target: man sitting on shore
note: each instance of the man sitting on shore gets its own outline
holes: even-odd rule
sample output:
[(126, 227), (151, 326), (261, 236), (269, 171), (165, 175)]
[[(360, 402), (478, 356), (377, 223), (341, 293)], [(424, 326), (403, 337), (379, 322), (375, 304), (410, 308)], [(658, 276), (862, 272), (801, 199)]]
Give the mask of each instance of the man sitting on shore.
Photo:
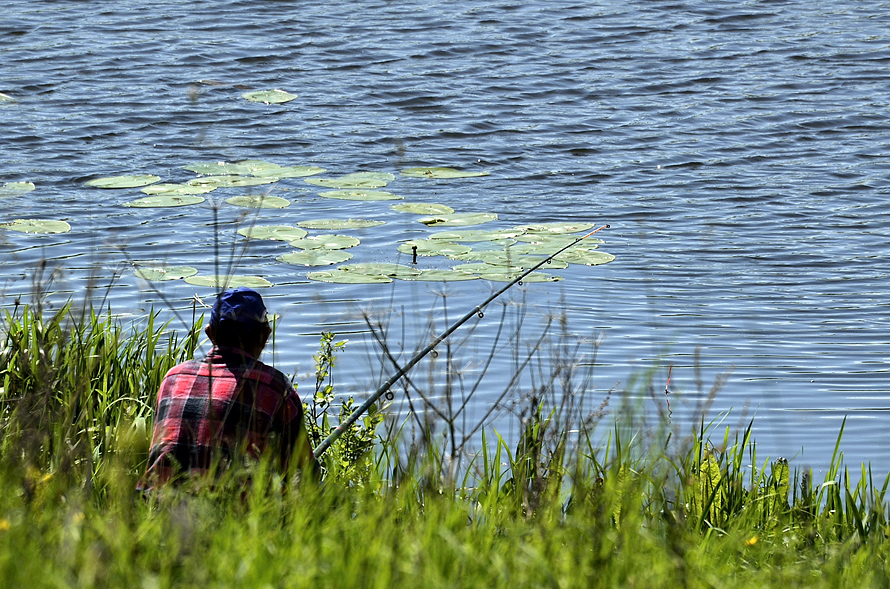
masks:
[(301, 401), (288, 379), (279, 371), (262, 363), (258, 359), (271, 333), (262, 297), (253, 290), (241, 287), (220, 293), (212, 309), (210, 321), (204, 330), (214, 345), (206, 359), (186, 362), (171, 369), (163, 380), (158, 393), (156, 413), (147, 470), (139, 488), (148, 490), (162, 484), (209, 471), (219, 472), (230, 463), (259, 458), (268, 452), (285, 474), (293, 461), (306, 473), (317, 474), (317, 466), (306, 432)]

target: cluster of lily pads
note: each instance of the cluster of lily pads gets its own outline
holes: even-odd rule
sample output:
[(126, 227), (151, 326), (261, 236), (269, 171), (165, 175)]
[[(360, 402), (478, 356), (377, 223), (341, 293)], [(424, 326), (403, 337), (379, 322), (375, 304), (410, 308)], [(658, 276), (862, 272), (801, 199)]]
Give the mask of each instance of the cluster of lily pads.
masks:
[[(592, 228), (593, 224), (563, 223), (534, 224), (494, 230), (456, 229), (497, 221), (496, 213), (461, 213), (446, 205), (433, 203), (401, 202), (390, 206), (393, 211), (418, 215), (417, 222), (432, 228), (446, 228), (425, 237), (399, 243), (397, 251), (411, 260), (411, 264), (377, 263), (356, 263), (338, 266), (335, 270), (310, 271), (306, 276), (312, 280), (337, 283), (382, 283), (394, 280), (462, 281), (477, 279), (509, 281), (545, 260), (547, 270), (563, 269), (569, 264), (599, 265), (613, 260), (615, 256), (596, 250), (599, 239), (580, 239), (576, 233)], [(217, 189), (249, 187), (275, 183), (284, 179), (303, 178), (306, 183), (326, 189), (318, 193), (320, 197), (351, 201), (403, 201), (404, 197), (382, 190), (397, 177), (388, 172), (358, 172), (336, 177), (318, 177), (326, 169), (315, 166), (283, 166), (261, 160), (245, 160), (237, 162), (204, 162), (182, 167), (199, 175), (183, 183), (161, 183), (160, 176), (143, 174), (98, 178), (85, 183), (91, 187), (105, 189), (140, 189), (146, 196), (122, 203), (124, 207), (141, 208), (180, 207), (204, 203), (206, 194)], [(256, 225), (238, 230), (246, 239), (284, 241), (294, 250), (277, 256), (276, 261), (307, 268), (344, 264), (354, 256), (348, 250), (361, 244), (360, 239), (342, 233), (310, 235), (308, 230), (338, 231), (379, 226), (385, 222), (363, 219), (313, 219), (290, 225)], [(139, 262), (135, 271), (136, 276), (149, 281), (182, 280), (197, 286), (241, 285), (255, 287), (273, 286), (270, 282), (258, 276), (200, 276), (194, 267), (172, 266), (157, 262)], [(488, 172), (471, 172), (442, 167), (417, 167), (401, 170), (400, 175), (407, 178), (453, 179), (486, 176)], [(285, 208), (292, 203), (287, 199), (266, 194), (231, 196), (224, 201), (235, 206), (254, 208)], [(70, 226), (61, 221), (18, 220), (0, 227), (22, 231), (59, 232), (70, 230)], [(447, 268), (418, 268), (417, 258), (440, 256), (455, 262)], [(13, 196), (33, 190), (33, 183), (19, 182), (0, 186), (0, 196)], [(522, 279), (528, 282), (557, 281), (558, 277), (535, 271)]]
[[(421, 281), (460, 281), (480, 279), (492, 281), (510, 282), (529, 269), (542, 264), (549, 270), (565, 269), (569, 263), (589, 265), (599, 265), (613, 260), (615, 256), (595, 250), (600, 240), (571, 234), (592, 228), (591, 224), (547, 223), (486, 231), (473, 229), (434, 232), (426, 238), (402, 242), (397, 249), (413, 261), (418, 257), (441, 256), (458, 263), (446, 269), (421, 269), (414, 265), (387, 263), (362, 263), (342, 265), (335, 270), (310, 272), (306, 276), (313, 280), (340, 283), (377, 283), (390, 282), (394, 279)], [(536, 271), (522, 278), (527, 282), (548, 282), (560, 280), (560, 277)], [(422, 221), (442, 217), (425, 217)], [(575, 247), (560, 252), (571, 245)], [(288, 261), (282, 255), (279, 260)]]

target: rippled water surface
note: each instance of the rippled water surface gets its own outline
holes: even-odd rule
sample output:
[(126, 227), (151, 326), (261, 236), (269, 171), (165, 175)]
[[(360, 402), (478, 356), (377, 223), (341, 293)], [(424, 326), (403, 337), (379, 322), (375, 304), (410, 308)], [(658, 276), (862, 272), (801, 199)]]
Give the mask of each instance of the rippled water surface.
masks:
[[(284, 165), (319, 165), (331, 175), (435, 165), (490, 172), (489, 177), (442, 181), (399, 177), (386, 188), (412, 202), (441, 202), (463, 212), (496, 212), (494, 227), (557, 221), (609, 223), (601, 248), (618, 256), (610, 265), (559, 270), (563, 282), (519, 287), (510, 296), (524, 296), (530, 314), (524, 338), (535, 340), (547, 311), (565, 305), (572, 333), (600, 340), (594, 384), (597, 401), (613, 388), (613, 407), (635, 374), (658, 365), (653, 385), (659, 395), (671, 363), (674, 420), (689, 420), (716, 379), (726, 377), (710, 414), (732, 409), (727, 425), (756, 416), (756, 436), (763, 454), (794, 456), (797, 465), (825, 466), (844, 415), (848, 418), (843, 448), (850, 463), (871, 460), (879, 472), (890, 470), (888, 395), (888, 173), (890, 169), (890, 5), (885, 2), (511, 2), (499, 0), (448, 2), (183, 2), (6, 0), (0, 19), (0, 92), (16, 100), (0, 102), (0, 182), (33, 181), (38, 188), (27, 195), (2, 200), (0, 222), (24, 217), (66, 219), (74, 229), (57, 237), (0, 233), (0, 299), (4, 308), (30, 293), (36, 261), (47, 258), (65, 272), (51, 287), (55, 300), (83, 297), (92, 274), (114, 311), (138, 316), (169, 303), (190, 318), (190, 299), (211, 293), (183, 283), (162, 283), (160, 295), (132, 275), (126, 260), (160, 259), (214, 273), (214, 224), (211, 206), (135, 210), (120, 205), (143, 195), (137, 190), (102, 190), (83, 186), (90, 178), (148, 172), (177, 183), (195, 176), (180, 167), (193, 162), (263, 159)], [(359, 309), (393, 309), (390, 342), (410, 349), (423, 342), (424, 319), (435, 309), (441, 329), (443, 290), (452, 320), (493, 292), (491, 283), (332, 285), (306, 280), (306, 270), (274, 261), (287, 244), (242, 241), (233, 232), (245, 209), (219, 205), (221, 256), (245, 247), (237, 272), (264, 276), (276, 285), (265, 296), (281, 317), (274, 362), (287, 372), (306, 373), (321, 330), (332, 330), (352, 340), (337, 373), (341, 392), (360, 393), (378, 378)], [(270, 193), (293, 201), (285, 210), (261, 210), (256, 223), (287, 224), (312, 218), (357, 217), (387, 221), (383, 227), (348, 231), (363, 240), (354, 261), (400, 261), (395, 244), (431, 232), (413, 216), (391, 211), (388, 202), (350, 202), (322, 198), (300, 178), (277, 183)], [(486, 354), (500, 316), (499, 307), (487, 312), (467, 346)], [(274, 88), (298, 94), (298, 100), (278, 106), (247, 102), (241, 93)], [(484, 385), (471, 409), (480, 416), (500, 391), (494, 383)], [(223, 189), (211, 194), (215, 203), (248, 190)], [(493, 369), (505, 375), (511, 360), (499, 359)], [(449, 263), (429, 257), (420, 263), (443, 268)]]

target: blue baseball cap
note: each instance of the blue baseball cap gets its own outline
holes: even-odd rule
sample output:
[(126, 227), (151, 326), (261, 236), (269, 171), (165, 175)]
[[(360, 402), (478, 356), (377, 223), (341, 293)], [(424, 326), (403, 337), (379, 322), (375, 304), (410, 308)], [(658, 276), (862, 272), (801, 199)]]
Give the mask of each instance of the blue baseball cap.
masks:
[(213, 326), (218, 326), (220, 321), (231, 321), (236, 322), (246, 327), (254, 327), (268, 322), (265, 305), (259, 293), (246, 287), (238, 287), (223, 292), (218, 297), (212, 309), (210, 321)]

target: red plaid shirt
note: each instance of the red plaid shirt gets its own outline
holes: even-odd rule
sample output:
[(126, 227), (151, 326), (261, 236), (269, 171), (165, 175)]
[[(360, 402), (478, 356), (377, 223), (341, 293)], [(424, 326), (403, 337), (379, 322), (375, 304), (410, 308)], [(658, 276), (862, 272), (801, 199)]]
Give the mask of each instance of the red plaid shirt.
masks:
[(180, 473), (205, 473), (216, 460), (226, 462), (245, 456), (258, 457), (269, 447), (271, 438), (276, 436), (281, 441), (276, 444), (282, 467), (286, 467), (303, 428), (302, 404), (292, 385), (281, 372), (253, 358), (241, 350), (214, 347), (204, 360), (186, 362), (171, 369), (162, 382), (159, 391), (147, 471), (140, 488), (145, 489), (169, 481)]

